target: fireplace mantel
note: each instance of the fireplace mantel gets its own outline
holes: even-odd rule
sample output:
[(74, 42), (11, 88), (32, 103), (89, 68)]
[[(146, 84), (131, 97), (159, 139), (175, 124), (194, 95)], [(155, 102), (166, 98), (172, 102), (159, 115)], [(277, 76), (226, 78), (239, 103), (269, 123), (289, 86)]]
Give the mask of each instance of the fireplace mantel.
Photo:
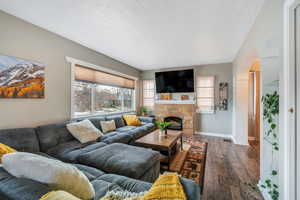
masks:
[(156, 99), (155, 104), (195, 104), (195, 101), (193, 100), (157, 100)]

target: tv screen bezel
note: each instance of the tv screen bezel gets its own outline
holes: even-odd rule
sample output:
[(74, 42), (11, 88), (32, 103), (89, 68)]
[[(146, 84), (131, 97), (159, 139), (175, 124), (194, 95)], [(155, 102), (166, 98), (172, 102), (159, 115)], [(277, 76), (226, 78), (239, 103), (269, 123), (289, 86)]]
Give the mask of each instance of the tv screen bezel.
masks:
[(162, 73), (170, 73), (174, 72), (187, 71), (192, 71), (193, 75), (193, 86), (192, 90), (188, 91), (180, 91), (172, 92), (168, 92), (162, 91), (164, 92), (158, 91), (158, 89), (156, 86), (155, 90), (157, 94), (170, 93), (194, 93), (195, 91), (195, 76), (194, 69), (185, 69), (183, 70), (177, 70), (165, 71), (161, 71), (155, 72), (155, 84), (157, 87), (157, 74)]

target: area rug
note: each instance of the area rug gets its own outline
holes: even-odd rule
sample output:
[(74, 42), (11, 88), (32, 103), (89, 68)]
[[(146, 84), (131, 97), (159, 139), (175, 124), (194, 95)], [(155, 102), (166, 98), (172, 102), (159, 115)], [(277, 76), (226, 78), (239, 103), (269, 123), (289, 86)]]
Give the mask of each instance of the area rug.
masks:
[(184, 143), (184, 146), (183, 151), (178, 150), (178, 151), (174, 157), (170, 165), (170, 170), (167, 170), (167, 167), (163, 166), (162, 167), (162, 172), (168, 171), (175, 172), (188, 179), (190, 179), (198, 183), (201, 189), (201, 193), (203, 190), (204, 182), (205, 166), (207, 150), (207, 145), (209, 145), (205, 142), (202, 142), (191, 136), (185, 136), (183, 139)]

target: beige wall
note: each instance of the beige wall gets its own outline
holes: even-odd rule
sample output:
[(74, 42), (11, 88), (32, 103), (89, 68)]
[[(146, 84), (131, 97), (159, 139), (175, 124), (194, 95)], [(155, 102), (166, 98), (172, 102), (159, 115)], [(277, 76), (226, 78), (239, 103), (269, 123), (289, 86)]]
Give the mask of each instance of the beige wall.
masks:
[[(194, 68), (196, 75), (211, 76), (216, 76), (216, 88), (215, 92), (216, 100), (218, 99), (218, 86), (220, 82), (229, 82), (229, 103), (227, 111), (222, 111), (216, 110), (216, 113), (212, 114), (196, 114), (196, 131), (200, 132), (213, 133), (229, 135), (233, 134), (232, 133), (232, 84), (233, 82), (232, 63), (223, 63), (221, 64), (217, 64), (197, 66), (189, 67), (176, 68), (166, 69), (169, 70), (178, 70), (183, 69)], [(154, 79), (156, 70), (151, 70), (147, 71), (143, 71), (141, 75), (141, 79)]]
[(0, 99), (0, 129), (6, 128), (29, 127), (35, 126), (41, 124), (66, 120), (70, 118), (70, 103), (71, 99), (70, 94), (70, 64), (65, 61), (65, 56), (69, 56), (74, 58), (105, 67), (133, 76), (139, 77), (140, 73), (139, 71), (125, 64), (89, 49), (69, 40), (47, 31), (0, 11), (1, 36), (0, 39), (0, 54), (38, 61), (46, 65), (45, 79), (46, 77), (45, 95), (45, 99)]

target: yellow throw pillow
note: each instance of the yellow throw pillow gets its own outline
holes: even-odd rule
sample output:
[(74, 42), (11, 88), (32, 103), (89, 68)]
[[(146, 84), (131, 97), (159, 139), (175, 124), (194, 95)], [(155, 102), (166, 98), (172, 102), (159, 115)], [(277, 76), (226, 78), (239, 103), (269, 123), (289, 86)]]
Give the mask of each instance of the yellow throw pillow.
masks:
[(0, 143), (0, 162), (1, 164), (1, 160), (2, 156), (8, 153), (18, 152), (16, 150), (4, 144)]
[(180, 182), (178, 175), (175, 173), (165, 173), (165, 174), (159, 177), (152, 186), (150, 190), (146, 193), (143, 199), (144, 200), (157, 200), (155, 199), (164, 200), (186, 200), (186, 195), (185, 195), (183, 187)]
[(141, 122), (136, 115), (123, 115), (123, 117), (125, 121), (128, 126), (140, 126), (141, 124)]
[(39, 200), (80, 200), (80, 199), (67, 192), (63, 191), (53, 191), (49, 192), (42, 196)]

